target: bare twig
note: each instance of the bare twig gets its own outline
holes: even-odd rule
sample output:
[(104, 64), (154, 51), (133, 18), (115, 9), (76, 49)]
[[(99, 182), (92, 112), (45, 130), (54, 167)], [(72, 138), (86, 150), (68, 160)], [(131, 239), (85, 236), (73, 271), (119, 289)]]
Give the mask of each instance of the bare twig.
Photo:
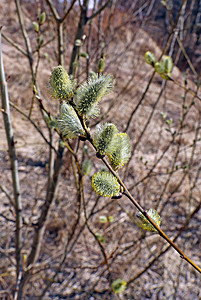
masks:
[(9, 43), (14, 47), (25, 56), (28, 57), (28, 55), (26, 51), (19, 45), (16, 43), (11, 39), (4, 34), (2, 32), (2, 37)]
[(32, 119), (32, 118), (20, 109), (20, 108), (10, 101), (10, 105), (14, 108), (21, 114), (30, 121), (30, 122), (39, 133), (47, 144), (55, 151), (56, 154), (57, 152), (56, 148), (52, 145), (52, 143), (48, 141), (41, 130)]
[(14, 138), (11, 120), (10, 112), (9, 99), (7, 87), (7, 83), (5, 78), (5, 74), (4, 70), (2, 53), (1, 38), (1, 31), (0, 33), (0, 83), (1, 89), (2, 107), (4, 111), (3, 116), (6, 134), (9, 151), (9, 153), (11, 168), (12, 180), (14, 196), (14, 205), (16, 217), (15, 245), (16, 253), (16, 277), (18, 278), (22, 268), (21, 263), (21, 250), (22, 244), (21, 238), (22, 216), (22, 207), (20, 190), (20, 186), (18, 172), (18, 164), (16, 155)]

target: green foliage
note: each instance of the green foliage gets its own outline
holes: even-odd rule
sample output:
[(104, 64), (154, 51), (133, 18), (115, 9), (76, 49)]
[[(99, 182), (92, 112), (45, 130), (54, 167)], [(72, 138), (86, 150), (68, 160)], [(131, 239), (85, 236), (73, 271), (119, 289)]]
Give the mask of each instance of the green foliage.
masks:
[(62, 66), (57, 66), (59, 67), (55, 67), (50, 77), (49, 84), (49, 90), (51, 95), (56, 99), (61, 99), (70, 100), (72, 96), (73, 98), (74, 92), (74, 87), (75, 83), (73, 81), (69, 76), (65, 70)]
[(77, 115), (73, 107), (65, 102), (63, 102), (62, 101), (60, 114), (57, 120), (57, 126), (60, 131), (64, 137), (69, 138), (74, 138), (78, 136), (85, 136), (85, 132)]
[(97, 150), (101, 155), (105, 155), (111, 143), (115, 136), (118, 132), (118, 130), (114, 124), (110, 123), (106, 123), (103, 125), (98, 125), (95, 132), (93, 141), (95, 146), (96, 146)]
[(111, 197), (119, 193), (120, 189), (120, 185), (117, 180), (115, 176), (111, 173), (107, 171), (96, 172), (92, 177), (92, 179), (91, 183), (94, 190), (98, 195), (106, 197)]
[(99, 110), (98, 103), (102, 98), (104, 96), (109, 93), (112, 88), (112, 84), (113, 78), (109, 75), (102, 75), (98, 76), (96, 73), (95, 75), (91, 76), (88, 81), (82, 84), (78, 89), (76, 93), (76, 97), (75, 100), (79, 114), (85, 116), (86, 118), (98, 116), (100, 111)]
[[(146, 230), (153, 232), (157, 232), (157, 231), (144, 215), (140, 212), (137, 213), (138, 220), (137, 225), (143, 229)], [(147, 213), (152, 220), (156, 223), (156, 225), (160, 226), (161, 222), (161, 219), (159, 215), (156, 210), (152, 209), (149, 209), (147, 212)]]
[(114, 293), (121, 293), (126, 289), (127, 283), (125, 280), (119, 278), (117, 279), (116, 280), (112, 282), (112, 289)]
[(117, 133), (113, 139), (109, 149), (107, 153), (111, 165), (114, 170), (118, 170), (121, 167), (126, 163), (127, 163), (130, 157), (131, 153), (131, 149), (130, 140), (127, 134), (125, 133)]

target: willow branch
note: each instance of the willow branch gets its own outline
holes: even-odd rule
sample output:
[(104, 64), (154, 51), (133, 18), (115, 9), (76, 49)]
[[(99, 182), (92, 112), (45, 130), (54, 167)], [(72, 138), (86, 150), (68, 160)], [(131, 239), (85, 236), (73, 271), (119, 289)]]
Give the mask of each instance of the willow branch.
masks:
[[(201, 268), (200, 268), (186, 255), (182, 252), (178, 246), (174, 244), (174, 243), (162, 230), (152, 219), (139, 203), (136, 201), (129, 191), (117, 172), (115, 172), (108, 162), (105, 157), (101, 158), (100, 158), (113, 175), (118, 179), (118, 181), (123, 188), (124, 190), (123, 194), (127, 197), (132, 204), (138, 209), (153, 226), (157, 231), (160, 236), (168, 242), (170, 246), (174, 248), (177, 253), (179, 253), (181, 258), (185, 260), (194, 267), (197, 271), (201, 273)], [(81, 117), (80, 119), (86, 132), (86, 135), (88, 140), (92, 145), (95, 148), (92, 138), (88, 129), (83, 119)]]

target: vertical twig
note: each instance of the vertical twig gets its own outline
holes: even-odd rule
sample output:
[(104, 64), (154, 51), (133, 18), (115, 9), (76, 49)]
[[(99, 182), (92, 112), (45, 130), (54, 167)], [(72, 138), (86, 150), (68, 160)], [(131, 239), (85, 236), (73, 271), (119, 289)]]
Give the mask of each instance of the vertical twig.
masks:
[(16, 269), (17, 283), (22, 270), (21, 267), (21, 236), (22, 216), (21, 214), (22, 208), (20, 190), (20, 186), (18, 172), (18, 164), (16, 156), (15, 145), (12, 126), (11, 121), (9, 99), (7, 87), (7, 83), (5, 78), (5, 74), (4, 70), (2, 53), (1, 36), (1, 30), (0, 32), (0, 82), (1, 90), (2, 106), (3, 116), (6, 134), (9, 151), (9, 155), (11, 167), (12, 180), (13, 186), (14, 198), (15, 218), (16, 218), (15, 222), (16, 226), (15, 233), (15, 241), (16, 263)]
[(15, 2), (17, 10), (18, 17), (20, 25), (22, 32), (22, 33), (25, 43), (28, 56), (30, 67), (31, 72), (32, 76), (33, 83), (35, 84), (35, 79), (33, 67), (33, 59), (32, 50), (30, 42), (30, 40), (27, 33), (25, 29), (24, 23), (22, 15), (21, 7), (19, 1), (20, 0), (15, 0)]

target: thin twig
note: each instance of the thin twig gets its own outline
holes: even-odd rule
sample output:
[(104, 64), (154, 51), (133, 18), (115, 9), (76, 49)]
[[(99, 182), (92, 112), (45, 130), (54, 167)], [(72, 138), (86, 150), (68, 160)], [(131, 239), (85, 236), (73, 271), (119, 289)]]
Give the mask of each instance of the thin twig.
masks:
[(11, 39), (4, 34), (2, 32), (2, 37), (15, 48), (25, 56), (28, 57), (28, 55), (26, 51), (19, 45), (16, 43)]
[(22, 207), (20, 189), (20, 185), (18, 171), (18, 163), (16, 155), (15, 145), (13, 132), (10, 113), (9, 99), (7, 87), (7, 83), (5, 77), (5, 73), (3, 63), (2, 51), (1, 40), (1, 31), (0, 34), (0, 83), (1, 89), (2, 107), (4, 111), (3, 116), (6, 134), (9, 151), (10, 162), (11, 166), (12, 181), (14, 194), (14, 203), (16, 223), (15, 238), (16, 262), (16, 277), (18, 277), (22, 268), (21, 255), (22, 239), (21, 235), (22, 219)]
[(32, 118), (20, 109), (20, 108), (10, 101), (10, 105), (15, 109), (27, 119), (30, 121), (30, 122), (39, 133), (47, 144), (54, 150), (57, 155), (57, 151), (56, 148), (51, 144), (52, 143), (48, 141), (41, 130), (32, 119)]

